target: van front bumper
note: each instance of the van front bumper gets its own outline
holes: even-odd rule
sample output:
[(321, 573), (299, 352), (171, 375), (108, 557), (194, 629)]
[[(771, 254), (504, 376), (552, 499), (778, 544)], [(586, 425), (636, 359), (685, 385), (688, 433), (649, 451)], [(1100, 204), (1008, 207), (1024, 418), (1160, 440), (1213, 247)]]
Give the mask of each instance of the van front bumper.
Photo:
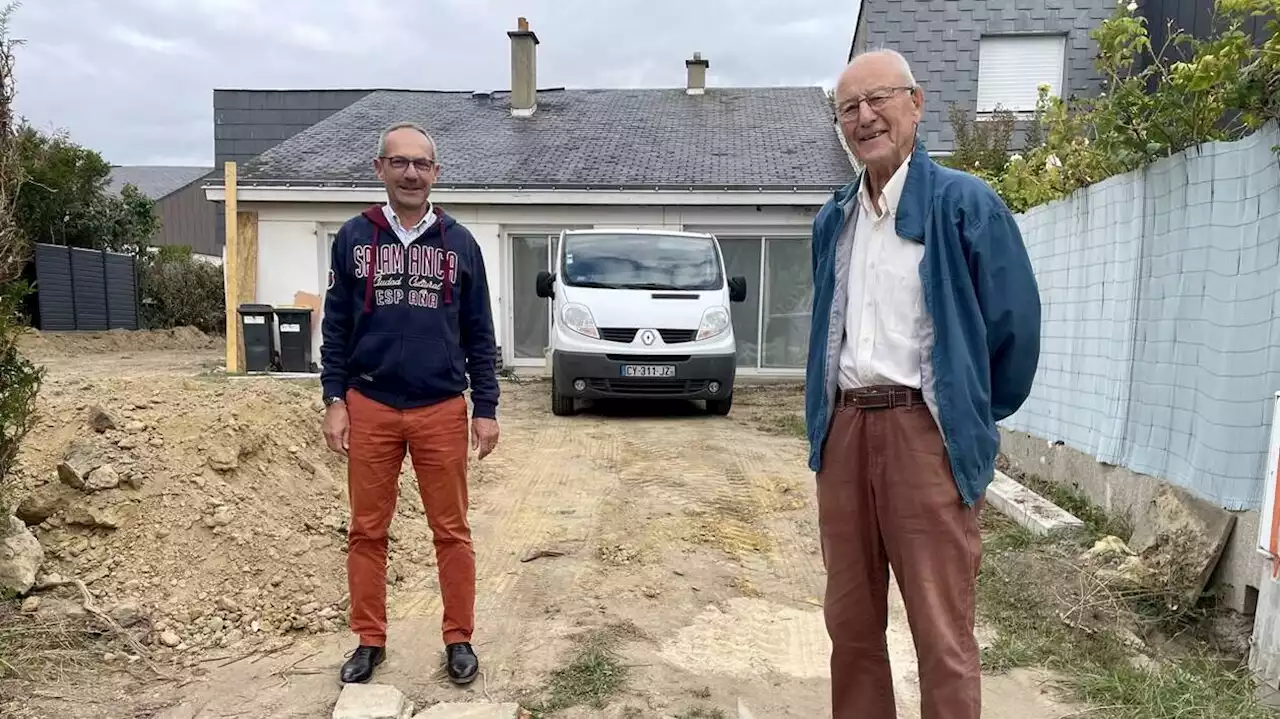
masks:
[(731, 395), (736, 374), (736, 355), (681, 355), (675, 356), (552, 352), (552, 370), (557, 393), (577, 399), (634, 398), (707, 400), (726, 399)]

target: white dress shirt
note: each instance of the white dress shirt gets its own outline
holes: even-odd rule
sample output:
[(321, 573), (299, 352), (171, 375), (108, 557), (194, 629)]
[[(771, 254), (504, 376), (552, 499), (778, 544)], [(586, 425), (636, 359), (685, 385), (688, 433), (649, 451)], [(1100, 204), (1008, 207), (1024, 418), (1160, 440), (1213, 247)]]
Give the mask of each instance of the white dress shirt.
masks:
[(897, 206), (905, 184), (910, 160), (903, 162), (884, 187), (876, 204), (871, 202), (865, 174), (857, 196), (861, 208), (854, 229), (844, 340), (840, 354), (839, 384), (842, 389), (888, 384), (922, 388), (923, 351), (930, 343), (931, 324), (925, 312), (919, 270), (924, 251), (922, 243), (900, 237), (895, 230)]
[(383, 213), (396, 235), (406, 247), (426, 232), (432, 225), (436, 219), (433, 204), (429, 202), (426, 213), (422, 219), (411, 228), (405, 228), (392, 208), (389, 203), (382, 206)]

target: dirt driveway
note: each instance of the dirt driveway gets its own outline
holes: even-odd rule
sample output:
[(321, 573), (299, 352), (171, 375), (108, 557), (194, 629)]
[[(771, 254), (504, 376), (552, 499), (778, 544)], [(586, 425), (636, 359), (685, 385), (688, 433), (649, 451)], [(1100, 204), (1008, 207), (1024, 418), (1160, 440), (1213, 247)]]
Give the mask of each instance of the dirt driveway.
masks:
[[(625, 679), (607, 700), (608, 708), (569, 707), (556, 716), (636, 717), (732, 715), (740, 698), (761, 717), (828, 717), (828, 642), (822, 620), (823, 571), (818, 547), (812, 475), (806, 468), (804, 441), (796, 435), (802, 398), (798, 387), (743, 388), (729, 417), (704, 417), (694, 405), (601, 406), (564, 419), (550, 414), (547, 384), (529, 380), (503, 382), (502, 441), (494, 456), (473, 465), (471, 514), (478, 558), (477, 647), (485, 676), (467, 689), (454, 688), (440, 670), (439, 601), (433, 562), (398, 564), (398, 580), (389, 592), (392, 620), (387, 661), (377, 679), (398, 686), (420, 707), (440, 701), (520, 701), (530, 706), (565, 688), (551, 673), (574, 656), (580, 636), (609, 636), (615, 641)], [(328, 717), (340, 687), (335, 676), (352, 639), (340, 630), (294, 633), (288, 646), (244, 643), (188, 660), (173, 681), (140, 685), (105, 681), (96, 689), (97, 707), (86, 715), (69, 688), (44, 692), (48, 700), (29, 705), (33, 716), (152, 716), (166, 719)], [(1051, 717), (1060, 713), (1025, 676), (989, 677), (985, 686), (987, 717)], [(900, 602), (895, 598), (889, 635), (902, 717), (918, 717), (914, 653)], [(412, 492), (407, 462), (392, 554), (407, 536), (420, 543), (427, 526)], [(87, 357), (81, 372), (71, 360), (49, 365), (56, 382), (87, 386), (111, 358)], [(221, 384), (248, 395), (270, 397), (281, 380), (219, 380), (174, 385), (178, 392)], [(329, 565), (328, 582), (337, 582), (343, 556), (340, 545), (313, 549)], [(110, 387), (138, 385), (160, 393), (156, 376), (118, 379)], [(293, 387), (279, 401), (304, 404), (315, 400)], [(218, 401), (231, 403), (234, 390), (218, 389)], [(185, 405), (187, 415), (205, 405), (197, 400)], [(276, 542), (249, 534), (236, 541)], [(241, 423), (253, 421), (253, 413), (236, 412)], [(317, 430), (303, 453), (319, 446)], [(202, 363), (183, 363), (188, 374)]]

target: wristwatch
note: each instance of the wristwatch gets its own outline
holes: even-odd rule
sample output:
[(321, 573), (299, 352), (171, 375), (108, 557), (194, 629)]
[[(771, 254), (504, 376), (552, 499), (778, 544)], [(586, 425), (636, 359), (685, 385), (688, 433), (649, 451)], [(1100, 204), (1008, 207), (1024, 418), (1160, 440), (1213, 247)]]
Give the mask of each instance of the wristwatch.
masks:
[(340, 396), (328, 396), (323, 399), (325, 406), (331, 406), (335, 404), (344, 403), (345, 399)]

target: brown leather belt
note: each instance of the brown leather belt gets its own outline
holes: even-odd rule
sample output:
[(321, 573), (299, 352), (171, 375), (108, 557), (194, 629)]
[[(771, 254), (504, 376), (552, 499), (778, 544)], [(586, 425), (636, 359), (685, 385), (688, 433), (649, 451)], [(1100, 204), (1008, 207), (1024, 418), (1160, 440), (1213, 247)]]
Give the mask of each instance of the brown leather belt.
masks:
[(924, 405), (924, 394), (918, 389), (893, 385), (880, 385), (839, 391), (836, 400), (837, 406), (848, 406), (866, 410), (883, 409), (902, 407), (910, 408), (916, 405)]

